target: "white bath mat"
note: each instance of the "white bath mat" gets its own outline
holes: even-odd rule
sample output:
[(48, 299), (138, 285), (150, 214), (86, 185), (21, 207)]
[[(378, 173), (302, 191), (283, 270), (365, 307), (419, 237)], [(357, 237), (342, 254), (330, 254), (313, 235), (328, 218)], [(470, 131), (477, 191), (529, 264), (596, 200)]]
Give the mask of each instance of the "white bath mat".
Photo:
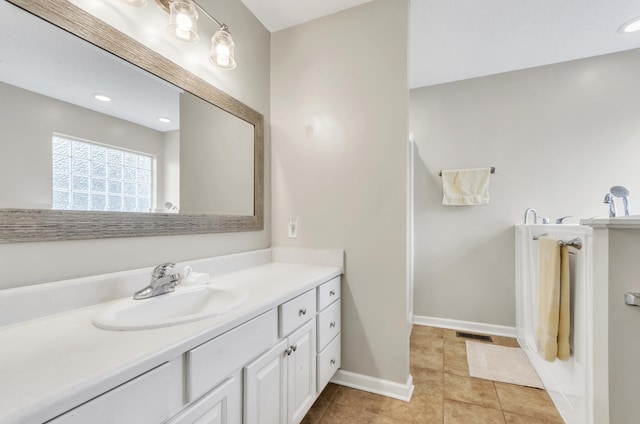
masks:
[(533, 367), (522, 349), (489, 344), (466, 341), (467, 357), (470, 375), (474, 377), (530, 387), (545, 389)]

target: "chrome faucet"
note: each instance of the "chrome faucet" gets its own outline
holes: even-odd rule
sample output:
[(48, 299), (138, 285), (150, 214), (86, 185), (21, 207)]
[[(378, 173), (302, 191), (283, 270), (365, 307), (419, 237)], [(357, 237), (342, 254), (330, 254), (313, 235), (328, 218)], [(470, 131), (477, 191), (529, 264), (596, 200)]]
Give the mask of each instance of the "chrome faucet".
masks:
[(167, 268), (175, 266), (175, 263), (165, 263), (155, 267), (152, 273), (151, 283), (146, 287), (138, 291), (134, 294), (133, 298), (137, 300), (146, 299), (163, 294), (175, 291), (175, 286), (179, 284), (181, 276), (179, 273), (171, 274), (167, 274)]
[(541, 220), (542, 224), (549, 224), (549, 218), (543, 216), (539, 216), (537, 215), (537, 211), (533, 208), (528, 208), (525, 210), (524, 219), (524, 224), (529, 224), (528, 220), (529, 214), (531, 211), (533, 214), (533, 224), (537, 224), (539, 219)]
[(615, 217), (616, 215), (616, 208), (615, 203), (613, 197), (611, 193), (607, 193), (604, 198), (604, 203), (609, 204), (609, 217)]
[(533, 213), (533, 224), (536, 224), (537, 222), (537, 211), (533, 208), (528, 208), (525, 210), (524, 219), (524, 224), (528, 224), (529, 211)]

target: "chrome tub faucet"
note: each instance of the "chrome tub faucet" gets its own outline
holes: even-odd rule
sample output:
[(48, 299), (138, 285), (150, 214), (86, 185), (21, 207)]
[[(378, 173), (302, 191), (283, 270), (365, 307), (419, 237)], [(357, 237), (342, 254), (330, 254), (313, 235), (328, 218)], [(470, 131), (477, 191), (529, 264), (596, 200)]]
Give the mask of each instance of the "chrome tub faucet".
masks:
[(174, 291), (176, 286), (180, 283), (181, 276), (179, 273), (171, 274), (167, 274), (167, 269), (175, 266), (175, 263), (165, 263), (155, 267), (152, 273), (150, 285), (138, 291), (134, 294), (133, 298), (137, 300), (146, 299)]

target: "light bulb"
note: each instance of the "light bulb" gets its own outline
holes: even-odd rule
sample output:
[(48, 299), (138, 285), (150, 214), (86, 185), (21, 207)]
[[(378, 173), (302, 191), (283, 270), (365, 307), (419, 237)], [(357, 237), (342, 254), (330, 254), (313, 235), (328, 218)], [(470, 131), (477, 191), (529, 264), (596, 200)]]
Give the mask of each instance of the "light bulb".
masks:
[(166, 29), (168, 34), (182, 41), (189, 42), (197, 42), (199, 38), (197, 32), (197, 24), (198, 14), (192, 2), (176, 0), (170, 4), (170, 15), (169, 24)]
[(236, 68), (236, 63), (234, 57), (234, 49), (235, 45), (226, 25), (222, 25), (220, 30), (215, 33), (211, 40), (212, 46), (210, 61), (222, 69), (228, 70)]

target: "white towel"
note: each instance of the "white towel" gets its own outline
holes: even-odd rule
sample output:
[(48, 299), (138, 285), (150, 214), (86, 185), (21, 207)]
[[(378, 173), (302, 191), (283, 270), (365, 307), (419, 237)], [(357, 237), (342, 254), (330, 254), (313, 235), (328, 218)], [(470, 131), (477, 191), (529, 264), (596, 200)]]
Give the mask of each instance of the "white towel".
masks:
[(442, 170), (443, 200), (443, 205), (474, 205), (487, 204), (489, 201), (489, 183), (491, 168), (476, 168), (472, 169)]

